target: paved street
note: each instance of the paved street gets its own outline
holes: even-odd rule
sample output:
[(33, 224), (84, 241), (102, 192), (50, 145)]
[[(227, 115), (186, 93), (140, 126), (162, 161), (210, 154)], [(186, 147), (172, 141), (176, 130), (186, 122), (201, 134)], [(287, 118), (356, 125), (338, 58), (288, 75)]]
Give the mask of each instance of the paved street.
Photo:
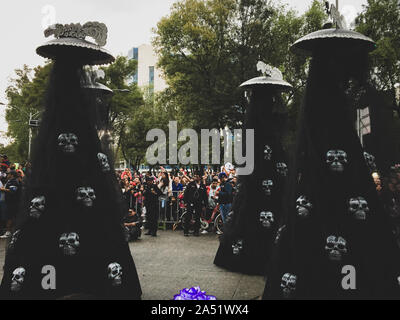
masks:
[[(159, 231), (159, 236), (155, 238), (143, 235), (141, 240), (131, 243), (130, 247), (138, 270), (143, 292), (143, 299), (150, 300), (169, 300), (183, 288), (199, 286), (209, 294), (215, 295), (219, 300), (247, 300), (254, 299), (260, 296), (264, 288), (264, 277), (244, 275), (228, 272), (215, 266), (213, 260), (218, 247), (218, 237), (214, 234), (202, 235), (198, 238), (190, 237), (185, 239), (181, 231)], [(5, 241), (0, 239), (0, 264), (4, 264), (4, 251)], [(0, 272), (1, 278), (3, 271), (1, 267)]]

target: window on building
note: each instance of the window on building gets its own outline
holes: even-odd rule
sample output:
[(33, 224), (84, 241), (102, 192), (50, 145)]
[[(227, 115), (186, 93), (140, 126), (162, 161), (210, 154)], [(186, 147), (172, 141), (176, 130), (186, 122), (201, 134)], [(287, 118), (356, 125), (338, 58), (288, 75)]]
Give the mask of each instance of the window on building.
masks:
[[(138, 48), (133, 48), (132, 53), (132, 59), (139, 61), (138, 60)], [(138, 83), (138, 73), (137, 70), (133, 77), (133, 81), (134, 83)]]
[(149, 85), (154, 85), (154, 66), (150, 66), (149, 69)]

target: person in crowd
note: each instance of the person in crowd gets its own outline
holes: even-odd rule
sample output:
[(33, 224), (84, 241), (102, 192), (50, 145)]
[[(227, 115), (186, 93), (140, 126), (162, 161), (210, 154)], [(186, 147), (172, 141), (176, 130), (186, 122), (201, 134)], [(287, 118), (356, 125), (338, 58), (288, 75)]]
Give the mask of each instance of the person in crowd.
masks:
[(7, 174), (3, 172), (1, 173), (0, 174), (0, 213), (1, 231), (1, 235), (2, 235), (6, 232), (7, 224), (7, 215), (5, 197), (5, 191), (3, 191), (3, 189), (7, 181)]
[(230, 212), (231, 210), (233, 199), (233, 190), (232, 185), (226, 173), (222, 171), (219, 175), (220, 184), (220, 188), (218, 192), (217, 192), (219, 207), (221, 214), (222, 219), (225, 224), (225, 222), (226, 218)]
[(144, 197), (144, 205), (146, 209), (146, 219), (148, 231), (145, 235), (150, 235), (156, 238), (157, 234), (158, 225), (159, 211), (159, 201), (158, 199), (162, 192), (154, 182), (154, 178), (147, 176), (146, 179), (146, 183), (145, 188), (143, 193)]
[(141, 230), (142, 224), (140, 216), (138, 215), (136, 210), (132, 209), (130, 209), (128, 214), (124, 219), (124, 225), (126, 232), (128, 241), (134, 241), (141, 237)]
[(130, 182), (132, 179), (132, 174), (130, 170), (128, 169), (130, 168), (126, 168), (121, 175), (121, 179), (123, 179), (128, 178)]
[(194, 225), (194, 236), (199, 236), (200, 222), (200, 218), (201, 212), (205, 211), (208, 203), (207, 193), (206, 186), (202, 182), (199, 173), (194, 173), (194, 180), (188, 184), (185, 190), (184, 195), (184, 199), (187, 209), (187, 213), (184, 218), (183, 225), (184, 223), (184, 236), (189, 236), (189, 230), (192, 217), (195, 222)]
[(6, 211), (7, 212), (6, 217), (7, 222), (6, 225), (6, 233), (0, 238), (7, 238), (11, 237), (12, 233), (11, 233), (16, 216), (20, 198), (20, 193), (21, 189), (19, 180), (18, 179), (18, 173), (15, 171), (10, 171), (8, 175), (8, 180), (3, 188), (0, 188), (0, 192), (1, 191), (5, 193)]

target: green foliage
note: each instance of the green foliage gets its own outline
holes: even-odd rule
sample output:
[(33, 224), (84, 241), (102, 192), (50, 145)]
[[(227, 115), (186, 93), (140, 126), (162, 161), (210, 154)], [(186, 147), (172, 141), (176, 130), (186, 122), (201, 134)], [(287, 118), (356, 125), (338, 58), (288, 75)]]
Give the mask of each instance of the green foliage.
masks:
[(388, 92), (391, 96), (395, 108), (398, 108), (395, 96), (395, 85), (400, 82), (400, 6), (398, 0), (368, 0), (368, 4), (363, 7), (363, 11), (358, 17), (356, 21), (356, 30), (372, 38), (377, 44), (377, 48), (370, 54), (371, 58), (371, 79), (378, 90)]
[[(313, 1), (308, 13), (300, 16), (294, 11), (272, 1), (256, 0), (182, 0), (174, 4), (169, 15), (160, 20), (155, 31), (154, 46), (159, 55), (159, 65), (165, 73), (169, 89), (163, 93), (163, 98), (175, 106), (176, 112), (184, 123), (179, 125), (196, 129), (207, 128), (239, 127), (244, 121), (245, 103), (242, 90), (238, 88), (241, 83), (260, 74), (256, 69), (256, 65), (259, 60), (280, 68), (283, 72), (286, 79), (294, 85), (294, 92), (284, 97), (288, 107), (298, 108), (306, 80), (307, 60), (289, 53), (290, 45), (301, 36), (321, 28), (326, 17), (322, 1)], [(295, 118), (296, 111), (292, 114)]]
[[(12, 161), (21, 162), (28, 158), (29, 114), (36, 115), (36, 119), (40, 118), (40, 112), (42, 112), (44, 107), (45, 93), (51, 68), (51, 63), (32, 69), (25, 65), (20, 69), (15, 70), (16, 77), (11, 79), (8, 87), (6, 90), (6, 95), (8, 102), (6, 109), (6, 120), (8, 124), (8, 129), (7, 136), (13, 139), (12, 145), (7, 147), (10, 153), (14, 158), (9, 157)], [(36, 131), (33, 128), (33, 136)]]

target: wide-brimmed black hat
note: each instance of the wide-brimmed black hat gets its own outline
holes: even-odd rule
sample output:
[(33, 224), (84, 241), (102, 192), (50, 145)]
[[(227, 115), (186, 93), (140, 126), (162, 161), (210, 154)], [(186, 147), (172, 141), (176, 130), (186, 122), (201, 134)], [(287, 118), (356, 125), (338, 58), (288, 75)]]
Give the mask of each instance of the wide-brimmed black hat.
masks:
[[(97, 22), (88, 22), (83, 25), (79, 23), (75, 24), (66, 24), (68, 25), (56, 24), (51, 26), (44, 31), (45, 38), (54, 35), (56, 38), (40, 46), (36, 49), (37, 55), (54, 60), (61, 59), (72, 59), (83, 65), (99, 65), (111, 63), (116, 59), (105, 49), (101, 47), (106, 44), (107, 36), (107, 28), (105, 24)], [(91, 37), (97, 42), (95, 44), (84, 39), (87, 37)]]
[(283, 76), (279, 69), (275, 68), (264, 63), (259, 61), (257, 65), (257, 70), (263, 72), (264, 76), (253, 78), (241, 84), (240, 87), (247, 88), (253, 88), (259, 86), (266, 86), (271, 87), (278, 90), (284, 91), (292, 89), (292, 86), (287, 82), (283, 80)]
[(317, 31), (309, 34), (296, 41), (291, 47), (291, 52), (312, 56), (315, 52), (323, 50), (338, 50), (346, 53), (361, 52), (369, 52), (375, 49), (376, 45), (374, 41), (368, 37), (355, 31), (337, 28), (330, 28)]

